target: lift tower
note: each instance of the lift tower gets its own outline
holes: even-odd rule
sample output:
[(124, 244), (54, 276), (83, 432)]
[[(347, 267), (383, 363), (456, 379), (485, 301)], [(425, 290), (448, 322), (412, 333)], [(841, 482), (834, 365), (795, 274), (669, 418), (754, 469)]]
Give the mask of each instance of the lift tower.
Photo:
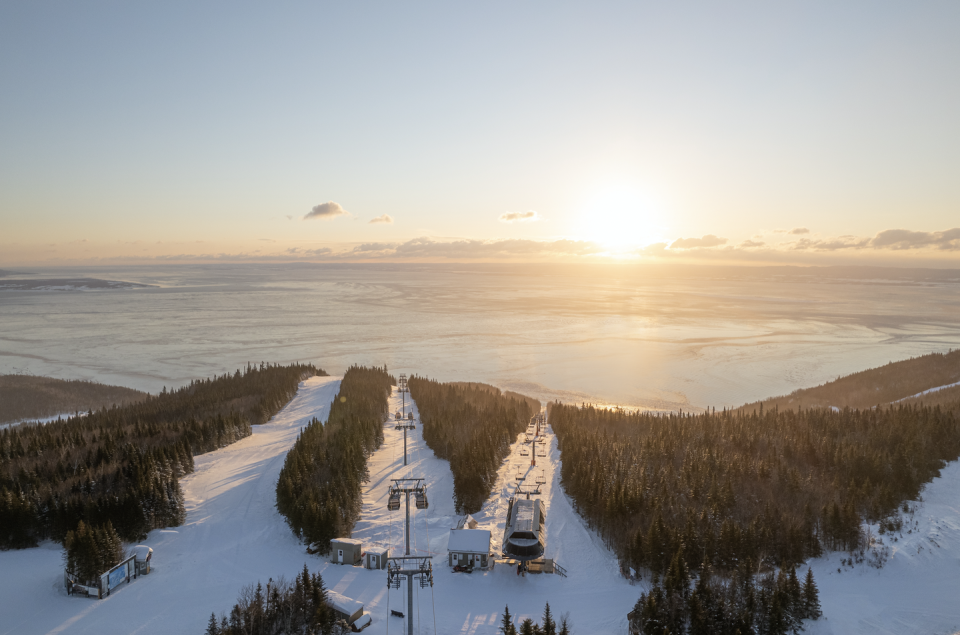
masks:
[(406, 495), (405, 556), (388, 558), (388, 587), (399, 589), (401, 577), (407, 577), (407, 607), (408, 635), (412, 635), (413, 621), (413, 579), (418, 576), (421, 588), (433, 585), (432, 564), (430, 556), (410, 556), (410, 494), (414, 495), (417, 509), (428, 509), (428, 503), (424, 478), (401, 478), (392, 480), (394, 484), (388, 489), (388, 510), (393, 511), (399, 510), (401, 493)]

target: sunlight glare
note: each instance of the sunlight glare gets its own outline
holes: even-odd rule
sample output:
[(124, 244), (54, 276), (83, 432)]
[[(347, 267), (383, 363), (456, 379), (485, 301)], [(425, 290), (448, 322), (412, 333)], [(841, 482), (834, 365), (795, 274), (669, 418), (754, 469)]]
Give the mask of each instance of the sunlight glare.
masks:
[(582, 235), (588, 239), (596, 242), (614, 252), (622, 252), (645, 246), (657, 241), (659, 234), (656, 215), (650, 203), (632, 188), (617, 187), (605, 189), (588, 201), (581, 214), (579, 223)]

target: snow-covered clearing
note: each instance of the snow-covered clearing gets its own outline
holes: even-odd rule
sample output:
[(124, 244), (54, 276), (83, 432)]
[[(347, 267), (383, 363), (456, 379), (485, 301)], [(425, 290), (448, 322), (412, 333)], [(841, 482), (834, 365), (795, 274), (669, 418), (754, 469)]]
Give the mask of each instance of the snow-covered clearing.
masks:
[[(932, 635), (960, 632), (960, 603), (956, 600), (960, 581), (960, 462), (952, 462), (922, 492), (922, 501), (914, 514), (902, 514), (904, 524), (902, 532), (880, 536), (876, 525), (871, 527), (873, 537), (882, 539), (890, 554), (886, 564), (879, 570), (866, 563), (845, 567), (839, 562), (849, 556), (845, 553), (836, 553), (809, 562), (819, 588), (824, 618), (809, 625), (806, 631), (815, 635), (869, 634), (874, 635)], [(798, 572), (805, 573), (805, 566)]]
[(253, 435), (225, 448), (196, 457), (196, 471), (182, 480), (188, 517), (183, 527), (152, 531), (145, 542), (154, 548), (152, 573), (117, 589), (104, 601), (65, 595), (60, 546), (49, 542), (36, 549), (0, 552), (0, 634), (44, 633), (84, 633), (99, 634), (126, 633), (202, 633), (210, 613), (230, 610), (242, 586), (282, 575), (291, 580), (307, 561), (312, 571), (317, 566), (316, 557), (308, 556), (275, 509), (275, 484), (286, 454), (303, 426), (314, 416), (325, 421), (341, 378), (316, 377), (303, 382), (295, 398), (267, 424), (253, 427)]
[[(405, 611), (404, 586), (388, 592), (385, 572), (329, 563), (326, 558), (308, 555), (275, 510), (275, 483), (285, 456), (302, 426), (315, 416), (324, 421), (339, 384), (339, 378), (313, 378), (303, 383), (293, 401), (266, 425), (254, 427), (253, 436), (223, 449), (196, 458), (196, 472), (182, 480), (188, 508), (184, 527), (152, 532), (145, 542), (154, 548), (154, 572), (118, 589), (104, 601), (67, 596), (63, 590), (60, 546), (48, 542), (36, 549), (0, 552), (0, 634), (113, 633), (203, 633), (210, 613), (229, 610), (243, 586), (283, 575), (291, 580), (304, 565), (321, 573), (329, 589), (363, 602), (374, 621), (365, 634), (403, 633), (405, 620), (389, 616), (389, 608)], [(448, 530), (460, 519), (454, 513), (450, 464), (435, 457), (423, 442), (418, 417), (416, 430), (408, 433), (409, 467), (403, 467), (403, 437), (391, 420), (385, 424), (385, 442), (368, 460), (370, 480), (364, 485), (362, 517), (352, 534), (367, 547), (388, 546), (392, 555), (403, 555), (403, 511), (387, 511), (387, 487), (391, 478), (424, 477), (431, 506), (426, 511), (411, 507), (413, 553), (434, 555), (435, 587), (422, 589), (415, 585), (415, 623), (419, 632), (492, 635), (507, 603), (518, 622), (528, 615), (538, 621), (545, 602), (549, 601), (556, 617), (568, 613), (576, 634), (626, 634), (626, 615), (645, 586), (632, 586), (619, 575), (618, 562), (572, 508), (559, 483), (559, 456), (554, 435), (547, 429), (547, 457), (537, 457), (537, 468), (530, 467), (530, 456), (521, 456), (524, 435), (520, 435), (499, 474), (493, 493), (475, 517), (481, 527), (493, 531), (493, 550), (498, 553), (508, 501), (519, 469), (532, 485), (542, 473), (548, 532), (547, 555), (568, 570), (568, 578), (543, 573), (517, 577), (515, 568), (500, 565), (488, 572), (453, 573), (447, 565)], [(825, 618), (806, 626), (812, 635), (838, 635), (850, 633), (949, 634), (960, 630), (960, 604), (955, 599), (960, 570), (960, 465), (954, 462), (923, 491), (924, 500), (897, 537), (882, 535), (891, 555), (882, 570), (864, 564), (842, 567), (843, 552), (810, 562), (820, 589)], [(390, 398), (391, 412), (400, 409), (400, 394)]]

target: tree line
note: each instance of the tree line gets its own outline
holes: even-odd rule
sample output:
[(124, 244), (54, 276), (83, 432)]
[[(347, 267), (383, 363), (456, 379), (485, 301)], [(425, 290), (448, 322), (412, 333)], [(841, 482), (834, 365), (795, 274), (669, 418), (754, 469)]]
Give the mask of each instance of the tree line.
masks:
[(411, 395), (417, 405), (423, 428), (423, 438), (436, 456), (449, 461), (454, 480), (454, 501), (458, 514), (474, 513), (480, 510), (495, 484), (498, 471), (517, 435), (525, 430), (529, 421), (540, 409), (540, 402), (515, 393), (501, 394), (500, 389), (482, 384), (446, 384), (415, 376), (408, 381)]
[(79, 580), (85, 586), (97, 586), (97, 578), (119, 563), (123, 558), (123, 542), (109, 521), (102, 527), (93, 527), (80, 520), (75, 531), (68, 531), (65, 538), (63, 554), (65, 569)]
[(816, 387), (797, 390), (788, 395), (767, 399), (763, 401), (747, 404), (740, 409), (746, 412), (751, 412), (761, 406), (768, 410), (776, 408), (784, 409), (820, 407), (847, 407), (865, 409), (903, 399), (935, 387), (943, 386), (960, 381), (960, 350), (953, 350), (946, 353), (933, 353), (854, 373)]
[(793, 567), (755, 577), (749, 562), (738, 567), (729, 578), (715, 577), (709, 564), (703, 564), (695, 584), (679, 551), (673, 559), (664, 578), (655, 582), (649, 592), (641, 595), (629, 617), (631, 632), (647, 635), (782, 635), (803, 630), (802, 620), (819, 618), (821, 614), (818, 590), (810, 568), (803, 583), (799, 580)]
[(894, 406), (865, 410), (834, 411), (825, 409), (665, 415), (551, 404), (549, 419), (560, 446), (562, 484), (579, 511), (619, 556), (622, 565), (663, 574), (678, 551), (687, 563), (705, 563), (721, 572), (734, 572), (746, 560), (763, 567), (790, 567), (829, 550), (858, 550), (865, 545), (860, 523), (880, 520), (895, 512), (903, 501), (917, 498), (922, 485), (938, 475), (940, 468), (960, 455), (960, 421), (954, 412), (935, 407)]
[(265, 591), (260, 583), (242, 589), (237, 602), (228, 613), (221, 613), (218, 619), (215, 613), (211, 613), (205, 635), (339, 635), (350, 631), (338, 623), (335, 612), (328, 602), (324, 581), (319, 573), (311, 575), (305, 563), (302, 573), (298, 573), (292, 585), (281, 578), (277, 581), (270, 580)]
[(133, 389), (80, 380), (63, 380), (46, 377), (27, 375), (0, 375), (0, 423), (57, 416), (66, 413), (95, 410), (115, 404), (119, 406), (144, 400), (148, 394)]
[(294, 396), (301, 380), (325, 372), (311, 365), (280, 366), (262, 364), (210, 379), (196, 380), (182, 388), (147, 397), (142, 402), (104, 409), (42, 425), (23, 425), (0, 429), (0, 549), (32, 547), (48, 537), (61, 542), (82, 520), (86, 525), (101, 526), (109, 522), (124, 541), (138, 541), (154, 528), (180, 525), (186, 519), (179, 479), (194, 470), (193, 456), (223, 447), (251, 434), (251, 425), (265, 423)]
[(572, 630), (567, 616), (562, 616), (559, 625), (553, 616), (549, 603), (546, 602), (541, 623), (534, 622), (532, 618), (526, 618), (520, 623), (519, 628), (514, 624), (514, 618), (511, 614), (507, 605), (501, 619), (498, 631), (503, 635), (572, 635)]
[(359, 516), (362, 503), (362, 483), (368, 479), (367, 457), (383, 443), (383, 424), (389, 413), (387, 399), (395, 382), (385, 368), (352, 366), (345, 374), (325, 425), (315, 418), (304, 429), (287, 455), (276, 486), (277, 507), (295, 534), (307, 543), (311, 552), (329, 553), (331, 539), (349, 536)]

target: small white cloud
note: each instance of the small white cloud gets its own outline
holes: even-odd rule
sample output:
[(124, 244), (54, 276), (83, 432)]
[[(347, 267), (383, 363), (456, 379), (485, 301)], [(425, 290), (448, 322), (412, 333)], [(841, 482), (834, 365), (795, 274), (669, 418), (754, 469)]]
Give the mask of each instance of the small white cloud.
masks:
[(506, 223), (521, 222), (535, 222), (541, 219), (537, 211), (532, 211), (520, 212), (507, 212), (500, 215), (499, 220)]
[(788, 233), (792, 235), (802, 235), (809, 234), (810, 230), (804, 227), (795, 228), (791, 229)]
[(368, 224), (393, 224), (394, 220), (392, 217), (387, 214), (382, 215), (374, 218), (369, 221)]
[(342, 215), (350, 214), (336, 202), (329, 201), (315, 206), (303, 218), (304, 220), (315, 219), (321, 219), (326, 220), (335, 218)]

